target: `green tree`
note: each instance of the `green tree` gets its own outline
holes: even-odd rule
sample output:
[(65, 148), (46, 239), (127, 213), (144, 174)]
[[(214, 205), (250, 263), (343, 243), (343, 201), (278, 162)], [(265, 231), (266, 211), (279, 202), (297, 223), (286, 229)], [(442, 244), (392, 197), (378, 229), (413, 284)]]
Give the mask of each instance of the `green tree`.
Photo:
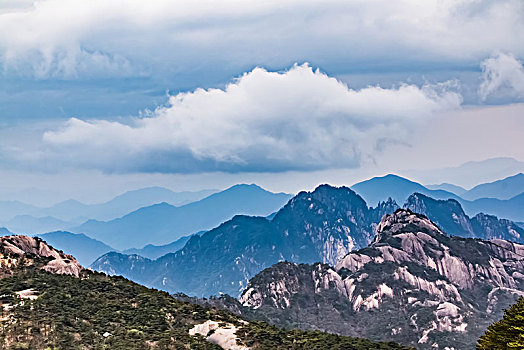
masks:
[(524, 349), (524, 299), (522, 296), (515, 304), (505, 311), (502, 320), (498, 321), (491, 325), (483, 336), (478, 340), (477, 349), (488, 349), (492, 350), (505, 349)]

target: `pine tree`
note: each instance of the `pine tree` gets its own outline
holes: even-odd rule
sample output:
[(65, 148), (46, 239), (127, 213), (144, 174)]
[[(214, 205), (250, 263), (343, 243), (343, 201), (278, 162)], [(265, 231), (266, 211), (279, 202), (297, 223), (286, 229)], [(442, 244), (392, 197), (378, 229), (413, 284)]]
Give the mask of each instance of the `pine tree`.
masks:
[(524, 349), (524, 299), (522, 296), (515, 304), (505, 311), (502, 320), (498, 321), (491, 325), (483, 336), (478, 340), (477, 349), (488, 349), (492, 350), (507, 349)]

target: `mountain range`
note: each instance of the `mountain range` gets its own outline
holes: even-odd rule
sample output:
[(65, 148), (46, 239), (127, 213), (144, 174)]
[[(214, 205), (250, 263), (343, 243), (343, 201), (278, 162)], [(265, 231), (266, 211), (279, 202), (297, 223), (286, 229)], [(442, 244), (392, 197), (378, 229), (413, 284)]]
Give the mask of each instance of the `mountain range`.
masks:
[(237, 214), (256, 215), (267, 216), (282, 207), (289, 199), (291, 195), (283, 193), (275, 193), (269, 192), (255, 185), (236, 185), (228, 189), (211, 195), (201, 200), (178, 207), (173, 206), (167, 203), (161, 203), (141, 208), (122, 217), (107, 222), (92, 220), (69, 230), (76, 233), (82, 233), (99, 240), (119, 250), (142, 247), (148, 244), (163, 245), (177, 240), (182, 237), (213, 228)]
[(362, 334), (376, 340), (391, 340), (423, 349), (474, 349), (476, 341), (489, 324), (501, 317), (502, 311), (524, 293), (524, 246), (499, 239), (485, 240), (448, 236), (425, 216), (403, 209), (384, 217), (378, 226), (375, 239), (368, 247), (349, 253), (335, 265), (317, 264), (310, 265), (281, 262), (263, 271), (252, 278), (239, 300), (242, 306), (229, 301), (241, 313), (264, 319), (281, 326), (314, 329), (355, 336)]
[(72, 199), (61, 202), (47, 208), (43, 208), (17, 201), (0, 201), (0, 221), (4, 222), (12, 231), (31, 233), (60, 229), (66, 229), (79, 224), (89, 219), (108, 220), (122, 216), (134, 210), (157, 203), (165, 202), (175, 205), (181, 205), (201, 199), (217, 191), (215, 190), (205, 190), (193, 192), (186, 191), (180, 192), (174, 192), (168, 189), (160, 187), (149, 187), (126, 192), (106, 202), (95, 204), (85, 204)]
[[(399, 207), (393, 199), (381, 203), (375, 208), (370, 208), (360, 196), (347, 187), (338, 188), (323, 184), (311, 192), (302, 192), (293, 198), (270, 219), (262, 217), (237, 216), (200, 236), (192, 236), (181, 250), (153, 260), (136, 255), (128, 255), (112, 252), (100, 257), (91, 265), (93, 269), (111, 274), (119, 274), (143, 284), (172, 292), (182, 292), (190, 295), (205, 296), (221, 293), (237, 296), (246, 286), (250, 278), (262, 270), (280, 261), (303, 263), (319, 262), (334, 265), (351, 251), (367, 247), (373, 240), (377, 224), (385, 214), (393, 213)], [(497, 238), (524, 241), (524, 230), (512, 222), (481, 214), (471, 219), (466, 215), (456, 200), (435, 200), (421, 194), (412, 194), (406, 202), (405, 207), (423, 211), (440, 223), (445, 231), (458, 236), (488, 239)], [(199, 275), (199, 279), (191, 278)]]
[[(418, 183), (396, 175), (391, 174), (381, 177), (376, 177), (356, 184), (350, 187), (361, 195), (366, 201), (371, 204), (386, 200), (390, 197), (394, 199), (397, 203), (404, 203), (409, 196), (416, 192), (437, 199), (455, 199), (460, 203), (468, 215), (473, 216), (479, 213), (489, 214), (515, 221), (524, 221), (524, 188), (521, 182), (524, 178), (524, 175), (520, 174), (491, 183), (478, 186), (479, 190), (472, 188), (473, 193), (496, 193), (498, 188), (505, 188), (501, 197), (509, 197), (511, 192), (514, 196), (508, 199), (490, 198), (480, 198), (473, 200), (467, 200), (456, 194), (442, 189), (430, 189)], [(474, 196), (470, 194), (470, 198)]]

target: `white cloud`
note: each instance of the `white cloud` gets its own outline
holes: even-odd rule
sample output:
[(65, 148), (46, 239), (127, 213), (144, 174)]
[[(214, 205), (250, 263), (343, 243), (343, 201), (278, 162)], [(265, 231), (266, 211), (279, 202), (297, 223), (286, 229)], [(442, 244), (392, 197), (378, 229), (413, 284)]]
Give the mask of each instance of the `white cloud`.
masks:
[[(37, 77), (75, 78), (95, 75), (105, 77), (109, 75), (126, 76), (148, 72), (162, 76), (170, 72), (184, 72), (190, 70), (213, 70), (218, 63), (241, 71), (256, 64), (282, 67), (297, 61), (310, 61), (318, 65), (338, 67), (343, 63), (357, 64), (368, 69), (375, 67), (386, 69), (399, 66), (407, 70), (436, 63), (462, 66), (479, 61), (495, 50), (514, 53), (520, 57), (524, 56), (524, 46), (519, 38), (524, 37), (524, 3), (518, 0), (481, 1), (475, 0), (402, 0), (393, 2), (388, 0), (267, 0), (199, 0), (197, 4), (191, 0), (41, 0), (29, 6), (12, 5), (20, 0), (4, 0), (4, 12), (0, 6), (0, 59), (5, 71), (14, 74), (31, 74)], [(114, 68), (125, 62), (122, 71)]]
[(419, 87), (405, 84), (391, 90), (375, 87), (353, 90), (343, 83), (313, 69), (307, 65), (296, 65), (285, 72), (279, 73), (257, 68), (239, 78), (222, 89), (200, 89), (170, 97), (168, 105), (127, 123), (101, 120), (86, 121), (71, 119), (61, 129), (46, 132), (43, 137), (45, 149), (42, 157), (77, 167), (99, 168), (108, 171), (124, 172), (133, 171), (158, 172), (253, 171), (271, 171), (304, 170), (357, 167), (363, 159), (371, 158), (389, 142), (395, 143), (407, 141), (412, 126), (436, 113), (459, 108), (462, 98), (447, 85)]
[(479, 89), (479, 94), (484, 101), (489, 95), (499, 94), (512, 96), (516, 95), (517, 97), (524, 98), (524, 68), (522, 64), (514, 55), (500, 53), (483, 61), (481, 65), (483, 72), (483, 81)]

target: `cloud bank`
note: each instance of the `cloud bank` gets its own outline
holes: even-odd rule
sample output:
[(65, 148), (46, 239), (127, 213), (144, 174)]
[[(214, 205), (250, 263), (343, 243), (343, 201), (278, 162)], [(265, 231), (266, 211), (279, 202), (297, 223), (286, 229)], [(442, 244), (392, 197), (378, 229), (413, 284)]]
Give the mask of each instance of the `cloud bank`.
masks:
[(398, 1), (378, 0), (270, 0), (266, 1), (248, 0), (199, 0), (197, 7), (192, 0), (42, 0), (35, 2), (4, 0), (0, 12), (0, 61), (4, 74), (19, 75), (41, 79), (76, 79), (175, 74), (190, 71), (209, 72), (219, 66), (240, 72), (257, 65), (283, 68), (294, 62), (308, 61), (331, 71), (347, 71), (348, 64), (353, 69), (371, 70), (428, 69), (436, 65), (451, 67), (472, 66), (495, 51), (512, 52), (518, 57), (524, 57), (524, 46), (519, 38), (524, 37), (524, 3), (518, 0), (481, 1), (473, 0), (402, 0)]
[(358, 167), (362, 161), (371, 159), (388, 144), (409, 141), (409, 133), (413, 126), (438, 113), (460, 108), (461, 97), (450, 83), (420, 87), (404, 84), (392, 89), (375, 87), (353, 90), (343, 83), (305, 65), (296, 65), (284, 72), (271, 72), (261, 68), (256, 68), (227, 85), (224, 89), (201, 89), (171, 96), (168, 104), (127, 123), (102, 120), (85, 121), (72, 118), (60, 129), (48, 131), (43, 135), (44, 159), (76, 167), (97, 168), (109, 172), (156, 172), (187, 173), (213, 171), (236, 172), (272, 172)]

